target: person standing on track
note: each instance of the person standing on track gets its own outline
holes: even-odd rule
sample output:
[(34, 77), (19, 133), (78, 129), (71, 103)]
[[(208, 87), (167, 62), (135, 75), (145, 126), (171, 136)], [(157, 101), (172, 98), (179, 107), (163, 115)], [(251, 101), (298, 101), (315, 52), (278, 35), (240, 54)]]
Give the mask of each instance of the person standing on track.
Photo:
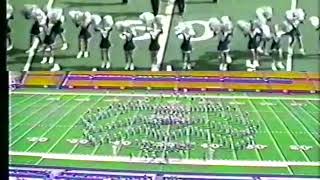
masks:
[(25, 5), (23, 12), (22, 12), (25, 18), (28, 19), (33, 19), (34, 21), (33, 25), (32, 26), (30, 32), (29, 46), (30, 48), (25, 52), (28, 53), (34, 54), (35, 52), (38, 48), (42, 40), (40, 35), (46, 22), (46, 16), (44, 12), (39, 8), (35, 5)]
[(294, 10), (290, 10), (286, 11), (286, 17), (285, 15), (286, 21), (285, 19), (284, 23), (287, 27), (288, 30), (286, 34), (287, 35), (289, 36), (288, 55), (292, 56), (293, 54), (293, 47), (296, 40), (297, 40), (300, 49), (300, 53), (303, 55), (305, 55), (304, 46), (303, 47), (302, 37), (301, 33), (299, 29), (300, 24), (301, 24), (304, 22), (305, 18), (305, 13), (303, 9), (296, 9)]
[(158, 41), (159, 37), (163, 32), (162, 28), (160, 29), (154, 29), (154, 30), (149, 32), (150, 36), (150, 42), (149, 49), (151, 57), (152, 66), (151, 70), (154, 71), (157, 65), (157, 58), (158, 52), (160, 48), (159, 42)]
[(110, 34), (113, 29), (112, 27), (113, 25), (113, 20), (111, 16), (107, 15), (102, 18), (103, 28), (98, 27), (97, 29), (96, 27), (96, 31), (99, 31), (101, 35), (100, 47), (101, 51), (101, 55), (102, 63), (101, 68), (104, 68), (109, 69), (111, 65), (110, 60), (110, 55), (109, 50), (111, 46), (111, 43), (109, 39), (110, 38)]
[(250, 28), (249, 32), (244, 35), (249, 38), (248, 44), (248, 48), (250, 51), (252, 55), (252, 60), (247, 61), (246, 66), (247, 64), (248, 69), (246, 70), (251, 71), (255, 71), (257, 66), (258, 68), (259, 66), (259, 57), (257, 49), (259, 45), (260, 39), (261, 41), (262, 32), (257, 26), (255, 22), (251, 21), (250, 22)]
[(182, 52), (182, 60), (184, 64), (183, 67), (184, 71), (186, 69), (190, 70), (191, 68), (191, 55), (192, 51), (191, 38), (195, 36), (195, 33), (192, 27), (193, 26), (189, 26), (182, 23), (183, 24), (178, 25), (177, 29), (178, 27), (178, 30), (180, 25), (182, 28), (180, 32), (179, 31), (177, 32), (176, 33), (177, 36), (182, 38), (183, 39), (182, 43), (180, 47)]
[(63, 44), (61, 48), (61, 50), (66, 50), (68, 47), (64, 33), (63, 23), (65, 20), (65, 16), (63, 14), (63, 10), (59, 8), (55, 9), (50, 9), (48, 12), (48, 17), (49, 17), (52, 24), (53, 24), (52, 31), (55, 35), (55, 37), (59, 36)]
[(89, 12), (85, 12), (82, 17), (83, 18), (81, 23), (76, 25), (78, 28), (80, 25), (80, 30), (78, 38), (79, 38), (78, 44), (79, 46), (79, 52), (77, 55), (77, 57), (78, 59), (82, 57), (83, 55), (85, 58), (89, 57), (89, 43), (91, 38), (91, 34), (89, 30), (91, 23), (91, 15)]
[(279, 25), (274, 25), (271, 30), (272, 32), (272, 38), (271, 49), (271, 53), (273, 60), (271, 67), (273, 71), (277, 71), (278, 69), (278, 68), (282, 70), (286, 68), (285, 67), (282, 61), (283, 57), (283, 51), (281, 47), (281, 39), (284, 32), (280, 31), (279, 30)]
[(155, 22), (153, 22), (153, 30), (149, 32), (150, 36), (150, 42), (149, 49), (151, 57), (151, 61), (152, 65), (151, 70), (154, 71), (158, 68), (157, 65), (157, 58), (158, 52), (160, 48), (159, 41), (158, 43), (159, 39), (160, 36), (163, 32), (161, 20), (161, 15), (157, 15), (155, 19)]
[(55, 34), (52, 30), (53, 26), (53, 24), (51, 23), (49, 18), (47, 18), (46, 26), (44, 26), (44, 30), (45, 36), (43, 42), (43, 58), (41, 62), (39, 63), (43, 64), (47, 63), (49, 57), (49, 64), (53, 64), (54, 62), (54, 57), (53, 46), (55, 38)]
[(134, 70), (133, 54), (134, 48), (135, 50), (135, 45), (133, 39), (136, 35), (136, 32), (134, 28), (132, 27), (127, 26), (125, 27), (124, 28), (124, 32), (121, 33), (120, 36), (123, 39), (125, 39), (125, 44), (124, 42), (123, 48), (125, 55), (125, 59), (126, 63), (125, 70), (129, 70), (130, 69), (131, 71)]

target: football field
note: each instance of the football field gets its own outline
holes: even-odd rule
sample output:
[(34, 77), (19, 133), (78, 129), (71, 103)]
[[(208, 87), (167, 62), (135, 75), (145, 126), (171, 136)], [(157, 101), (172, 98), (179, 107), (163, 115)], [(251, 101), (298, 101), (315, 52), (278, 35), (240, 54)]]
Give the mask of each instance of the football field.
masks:
[[(23, 18), (21, 12), (24, 4), (36, 4), (43, 8), (46, 4), (65, 9), (66, 19), (64, 27), (66, 31), (66, 37), (70, 47), (65, 51), (59, 50), (62, 43), (58, 40), (55, 54), (56, 62), (61, 65), (62, 70), (66, 71), (91, 70), (100, 67), (101, 63), (99, 44), (100, 40), (100, 35), (93, 32), (93, 37), (90, 43), (90, 57), (86, 59), (76, 59), (77, 51), (77, 38), (79, 29), (76, 28), (67, 14), (69, 10), (86, 10), (94, 14), (105, 15), (112, 15), (115, 21), (129, 20), (137, 28), (138, 36), (134, 39), (137, 47), (134, 53), (134, 60), (137, 70), (149, 70), (151, 66), (151, 62), (148, 48), (150, 40), (148, 34), (144, 33), (144, 28), (138, 18), (143, 12), (152, 11), (150, 3), (143, 0), (132, 0), (126, 5), (122, 5), (120, 0), (110, 0), (106, 1), (98, 0), (13, 0), (9, 1), (15, 9), (14, 13), (15, 19), (11, 22), (12, 30), (12, 36), (15, 48), (8, 53), (8, 69), (12, 71), (19, 71), (23, 69), (26, 64), (28, 55), (24, 53), (28, 48), (29, 36), (29, 32), (32, 22)], [(181, 40), (176, 37), (174, 28), (179, 22), (184, 21), (192, 25), (196, 32), (196, 36), (192, 42), (194, 51), (191, 56), (194, 70), (218, 70), (218, 66), (217, 39), (212, 38), (212, 34), (209, 30), (208, 23), (209, 18), (214, 17), (220, 17), (226, 15), (230, 16), (234, 23), (239, 19), (248, 20), (255, 17), (255, 8), (262, 6), (270, 6), (274, 8), (274, 23), (281, 23), (284, 19), (284, 15), (285, 11), (291, 8), (292, 0), (239, 0), (220, 0), (218, 4), (214, 4), (211, 0), (190, 0), (186, 1), (186, 11), (182, 17), (177, 14), (178, 10), (166, 0), (161, 0), (160, 9), (160, 14), (165, 15), (164, 26), (163, 24), (164, 33), (160, 37), (159, 43), (161, 48), (158, 57), (158, 63), (163, 65), (161, 69), (165, 69), (166, 65), (171, 65), (174, 70), (182, 70), (182, 65), (180, 49)], [(306, 54), (305, 56), (300, 55), (297, 47), (295, 51), (293, 66), (293, 71), (319, 72), (318, 60), (319, 54), (318, 35), (307, 19), (301, 27), (301, 31), (303, 36)], [(231, 44), (231, 55), (234, 60), (230, 67), (231, 70), (245, 70), (245, 60), (249, 58), (249, 54), (246, 49), (247, 45), (247, 40), (240, 31), (236, 27)], [(123, 70), (125, 64), (124, 55), (122, 48), (124, 42), (119, 36), (119, 32), (114, 30), (111, 35), (112, 46), (110, 50), (111, 64), (111, 70)], [(297, 7), (306, 9), (307, 18), (320, 14), (316, 4), (318, 4), (317, 0), (305, 0), (297, 2)], [(40, 64), (42, 53), (38, 53), (32, 60), (31, 66), (29, 70), (50, 70), (52, 66), (47, 64), (44, 65)], [(272, 59), (266, 56), (261, 56), (262, 64), (260, 70), (270, 71)], [(285, 52), (286, 50), (288, 41), (285, 37), (282, 42)]]
[[(155, 171), (172, 172), (217, 173), (259, 174), (309, 175), (318, 176), (319, 162), (320, 138), (318, 130), (320, 125), (319, 118), (320, 100), (318, 95), (279, 95), (234, 93), (208, 94), (184, 96), (175, 96), (170, 94), (146, 93), (142, 91), (115, 93), (57, 90), (33, 89), (20, 89), (10, 93), (10, 123), (9, 127), (10, 137), (9, 145), (10, 165), (28, 165), (102, 169)], [(130, 103), (151, 106), (165, 105), (182, 106), (186, 108), (200, 108), (206, 104), (217, 104), (230, 110), (192, 112), (190, 114), (192, 125), (160, 124), (157, 129), (147, 128), (149, 124), (145, 122), (130, 123), (130, 119), (134, 119), (138, 117), (151, 117), (152, 111), (145, 109), (130, 110), (120, 113), (116, 110), (114, 115), (96, 121), (97, 126), (107, 127), (107, 130), (100, 132), (108, 137), (103, 143), (93, 145), (84, 140), (83, 133), (84, 125), (80, 117), (90, 109), (94, 111), (98, 108), (113, 107)], [(184, 144), (192, 144), (190, 148), (184, 151), (170, 151), (165, 162), (165, 150), (156, 153), (155, 158), (151, 153), (141, 149), (141, 142), (148, 140), (156, 143), (160, 142), (154, 134), (164, 135), (163, 143)], [(240, 120), (247, 116), (251, 124), (259, 126), (255, 132), (252, 146), (239, 149), (238, 144), (244, 140), (240, 137), (225, 135), (236, 131), (243, 132), (249, 125)], [(231, 127), (232, 132), (223, 132), (216, 126)], [(220, 146), (219, 137), (223, 138), (230, 147)]]

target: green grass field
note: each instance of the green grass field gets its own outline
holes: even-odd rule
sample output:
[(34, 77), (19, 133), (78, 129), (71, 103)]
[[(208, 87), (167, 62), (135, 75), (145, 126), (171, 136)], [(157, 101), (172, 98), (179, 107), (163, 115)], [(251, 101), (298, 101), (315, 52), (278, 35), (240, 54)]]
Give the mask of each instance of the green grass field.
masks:
[[(314, 95), (302, 96), (297, 95), (284, 97), (280, 95), (276, 96), (260, 95), (260, 96), (240, 94), (222, 94), (211, 98), (208, 94), (203, 101), (198, 97), (191, 98), (181, 97), (170, 97), (158, 98), (156, 94), (145, 102), (144, 92), (113, 94), (74, 92), (67, 92), (60, 90), (47, 90), (32, 89), (15, 91), (10, 96), (10, 141), (9, 145), (10, 153), (10, 164), (79, 167), (87, 167), (100, 169), (151, 170), (157, 171), (180, 172), (235, 173), (303, 175), (318, 175), (319, 162), (320, 138), (318, 130), (320, 123), (318, 119), (320, 106), (320, 98)], [(157, 164), (142, 162), (144, 153), (139, 148), (138, 143), (145, 139), (157, 140), (146, 133), (138, 133), (126, 137), (125, 140), (132, 143), (127, 146), (117, 146), (117, 154), (113, 154), (112, 146), (113, 140), (96, 146), (69, 143), (67, 139), (83, 139), (82, 131), (83, 125), (80, 120), (80, 116), (90, 108), (106, 107), (114, 103), (122, 103), (135, 102), (141, 99), (145, 104), (156, 105), (180, 104), (186, 107), (194, 107), (204, 102), (213, 102), (237, 108), (235, 112), (227, 113), (233, 123), (247, 111), (252, 122), (260, 125), (255, 137), (256, 144), (267, 145), (266, 149), (246, 150), (240, 150), (220, 148), (216, 149), (214, 156), (210, 156), (211, 151), (200, 146), (205, 143), (210, 143), (206, 135), (196, 135), (192, 134), (179, 136), (174, 142), (194, 142), (196, 146), (182, 155), (177, 152), (168, 153), (169, 159), (180, 159), (182, 163)], [(118, 123), (118, 127), (107, 131), (113, 138), (116, 134), (125, 133), (128, 128), (139, 128), (140, 124), (128, 125), (128, 119), (144, 115), (150, 115), (151, 111), (143, 110), (134, 110), (102, 120), (98, 124), (110, 125)], [(269, 161), (268, 167), (253, 167), (234, 165), (213, 165), (214, 160), (223, 160), (227, 163), (249, 161), (253, 163)], [(206, 117), (208, 121), (216, 124), (226, 123), (224, 119), (212, 112), (194, 113), (190, 115), (194, 120), (198, 117)], [(220, 132), (202, 122), (192, 125), (193, 129), (208, 130), (209, 135), (214, 136)], [(173, 125), (164, 125), (157, 129), (171, 134), (176, 133), (184, 128)], [(311, 146), (309, 150), (296, 151), (290, 149), (290, 145)], [(125, 161), (117, 160), (117, 157), (128, 157), (130, 153), (141, 162), (129, 159)], [(47, 142), (30, 142), (30, 137), (43, 138), (48, 138)], [(87, 155), (88, 160), (71, 159), (77, 155)], [(198, 162), (192, 165), (182, 164), (193, 159)], [(96, 161), (93, 157), (105, 158), (109, 161)], [(241, 129), (243, 125), (234, 123), (235, 128)], [(278, 163), (285, 163), (285, 165), (276, 166)], [(237, 139), (230, 138), (231, 143)], [(202, 159), (206, 155), (206, 162)], [(207, 164), (197, 164), (202, 162)]]
[[(164, 29), (164, 33), (160, 43), (161, 47), (159, 59), (161, 62), (163, 56), (163, 65), (172, 65), (174, 70), (181, 70), (182, 66), (180, 48), (181, 41), (174, 35), (174, 28), (181, 20), (191, 22), (197, 34), (197, 40), (193, 44), (194, 51), (192, 55), (195, 70), (218, 70), (218, 64), (216, 47), (218, 41), (207, 36), (208, 32), (203, 24), (211, 17), (229, 15), (235, 21), (242, 19), (248, 20), (254, 17), (256, 8), (265, 5), (273, 6), (275, 15), (274, 19), (276, 23), (280, 23), (283, 19), (285, 10), (289, 9), (292, 1), (288, 0), (279, 1), (275, 0), (222, 0), (217, 4), (213, 4), (210, 0), (206, 1), (202, 0), (187, 0), (186, 12), (182, 18), (175, 14), (167, 15)], [(99, 0), (92, 0), (88, 1), (78, 0), (55, 0), (53, 6), (64, 8), (66, 13), (71, 9), (86, 10), (97, 14), (104, 15), (108, 14), (113, 16), (115, 21), (126, 20), (138, 20), (138, 16), (142, 13), (148, 11), (152, 11), (150, 3), (142, 0), (129, 1), (129, 5), (122, 5), (120, 0), (110, 0), (107, 2)], [(100, 66), (100, 51), (99, 47), (100, 37), (96, 32), (90, 44), (90, 48), (91, 56), (87, 59), (76, 59), (77, 49), (77, 39), (78, 31), (67, 15), (65, 26), (67, 40), (69, 43), (69, 49), (65, 51), (56, 50), (56, 60), (65, 71), (74, 70), (89, 70)], [(12, 23), (12, 35), (14, 42), (14, 49), (8, 55), (8, 69), (14, 71), (22, 70), (27, 60), (27, 56), (24, 52), (28, 47), (28, 38), (31, 22), (24, 19), (20, 12), (24, 4), (37, 4), (44, 7), (48, 2), (37, 0), (12, 0), (11, 2), (15, 10), (15, 18)], [(315, 72), (319, 71), (317, 51), (319, 51), (316, 32), (307, 20), (301, 28), (304, 39), (306, 56), (302, 56), (298, 55), (294, 56), (293, 70)], [(234, 60), (230, 70), (245, 70), (245, 59), (249, 58), (246, 48), (247, 39), (236, 29), (231, 47), (231, 54)], [(137, 70), (149, 70), (151, 65), (149, 53), (147, 49), (149, 42), (149, 38), (142, 38), (146, 34), (141, 30), (137, 30), (139, 35), (138, 40), (135, 41), (137, 48), (134, 54), (134, 59)], [(113, 31), (111, 37), (111, 41), (113, 45), (111, 48), (111, 56), (112, 70), (123, 70), (124, 66), (124, 54), (122, 48), (123, 42), (119, 37), (119, 32)], [(298, 7), (304, 8), (307, 13), (308, 17), (320, 14), (316, 5), (318, 0), (304, 0), (298, 3)], [(30, 70), (49, 70), (52, 65), (41, 65), (41, 52), (34, 57), (32, 65)], [(161, 0), (160, 14), (171, 13), (172, 11), (166, 0)], [(270, 57), (262, 57), (262, 63), (261, 70), (271, 70), (270, 65), (272, 61)], [(283, 42), (286, 49), (287, 39), (284, 38)]]

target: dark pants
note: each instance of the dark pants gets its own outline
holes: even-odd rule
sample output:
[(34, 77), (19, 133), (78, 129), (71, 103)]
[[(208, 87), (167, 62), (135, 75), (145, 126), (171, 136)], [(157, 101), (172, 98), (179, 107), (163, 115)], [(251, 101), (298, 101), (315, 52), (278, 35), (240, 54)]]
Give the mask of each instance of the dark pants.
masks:
[(213, 0), (213, 3), (217, 3), (219, 1), (217, 0)]
[(158, 15), (159, 8), (160, 2), (160, 0), (151, 0), (151, 4), (154, 16)]
[(177, 0), (175, 1), (178, 7), (180, 15), (181, 14), (184, 12), (185, 6), (185, 0)]
[(122, 0), (123, 5), (124, 4), (127, 4), (128, 2), (128, 0)]

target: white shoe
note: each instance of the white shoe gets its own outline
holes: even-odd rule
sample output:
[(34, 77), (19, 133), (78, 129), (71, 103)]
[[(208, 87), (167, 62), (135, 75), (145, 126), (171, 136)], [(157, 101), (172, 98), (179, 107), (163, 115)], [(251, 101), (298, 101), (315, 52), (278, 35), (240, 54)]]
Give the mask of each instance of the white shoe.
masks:
[(55, 72), (56, 71), (60, 71), (61, 69), (58, 63), (57, 65), (56, 62), (53, 67), (50, 71)]
[(276, 63), (274, 61), (271, 65), (271, 67), (273, 71), (277, 71), (278, 70), (276, 66)]
[(300, 51), (301, 54), (304, 55), (306, 54), (303, 48), (301, 48)]
[(97, 71), (97, 68), (93, 68), (92, 71), (95, 72)]
[(257, 70), (254, 68), (247, 68), (248, 73), (249, 72), (253, 72)]
[(266, 50), (266, 52), (265, 50), (263, 54), (266, 56), (269, 56), (269, 52)]
[(226, 61), (228, 64), (232, 63), (232, 58), (229, 56), (226, 57)]
[(53, 64), (54, 62), (54, 57), (50, 57), (49, 60), (49, 64)]
[(222, 72), (223, 71), (227, 71), (228, 64), (223, 64)]
[(76, 57), (78, 59), (82, 57), (83, 55), (83, 51), (79, 51)]
[(281, 69), (285, 69), (285, 68), (284, 64), (280, 61), (278, 62), (277, 63), (277, 67)]
[(151, 69), (151, 71), (158, 71), (157, 65), (156, 64), (152, 64)]
[(108, 61), (107, 61), (105, 66), (107, 70), (108, 69), (111, 67), (111, 63)]
[(183, 65), (183, 68), (184, 70), (187, 69), (187, 65), (186, 61)]
[(261, 66), (260, 65), (258, 60), (254, 60), (253, 62), (253, 66), (257, 67)]
[(84, 58), (88, 58), (89, 57), (89, 53), (90, 52), (86, 51), (84, 53)]
[(43, 57), (42, 61), (39, 63), (43, 64), (47, 63), (48, 59), (47, 57)]
[(224, 65), (222, 62), (219, 66), (219, 70), (222, 71), (223, 71)]
[(105, 61), (103, 61), (101, 65), (101, 68), (104, 68), (106, 65)]
[(166, 67), (166, 71), (172, 71), (172, 66), (171, 65), (167, 65)]
[(7, 51), (9, 51), (13, 49), (13, 45), (12, 44), (7, 47)]
[(68, 44), (67, 43), (63, 43), (62, 48), (61, 46), (61, 50), (66, 50), (68, 48)]
[(254, 66), (251, 62), (250, 58), (249, 60), (248, 58), (246, 61), (246, 67), (253, 68)]
[(125, 67), (125, 70), (128, 70), (130, 67), (130, 63), (127, 63)]
[(132, 62), (130, 65), (130, 69), (132, 72), (135, 68), (134, 64)]
[(260, 46), (259, 48), (258, 46), (257, 51), (262, 54), (263, 52), (264, 54), (264, 52)]
[(191, 64), (192, 63), (188, 63), (187, 65), (187, 69), (190, 70), (192, 69)]

